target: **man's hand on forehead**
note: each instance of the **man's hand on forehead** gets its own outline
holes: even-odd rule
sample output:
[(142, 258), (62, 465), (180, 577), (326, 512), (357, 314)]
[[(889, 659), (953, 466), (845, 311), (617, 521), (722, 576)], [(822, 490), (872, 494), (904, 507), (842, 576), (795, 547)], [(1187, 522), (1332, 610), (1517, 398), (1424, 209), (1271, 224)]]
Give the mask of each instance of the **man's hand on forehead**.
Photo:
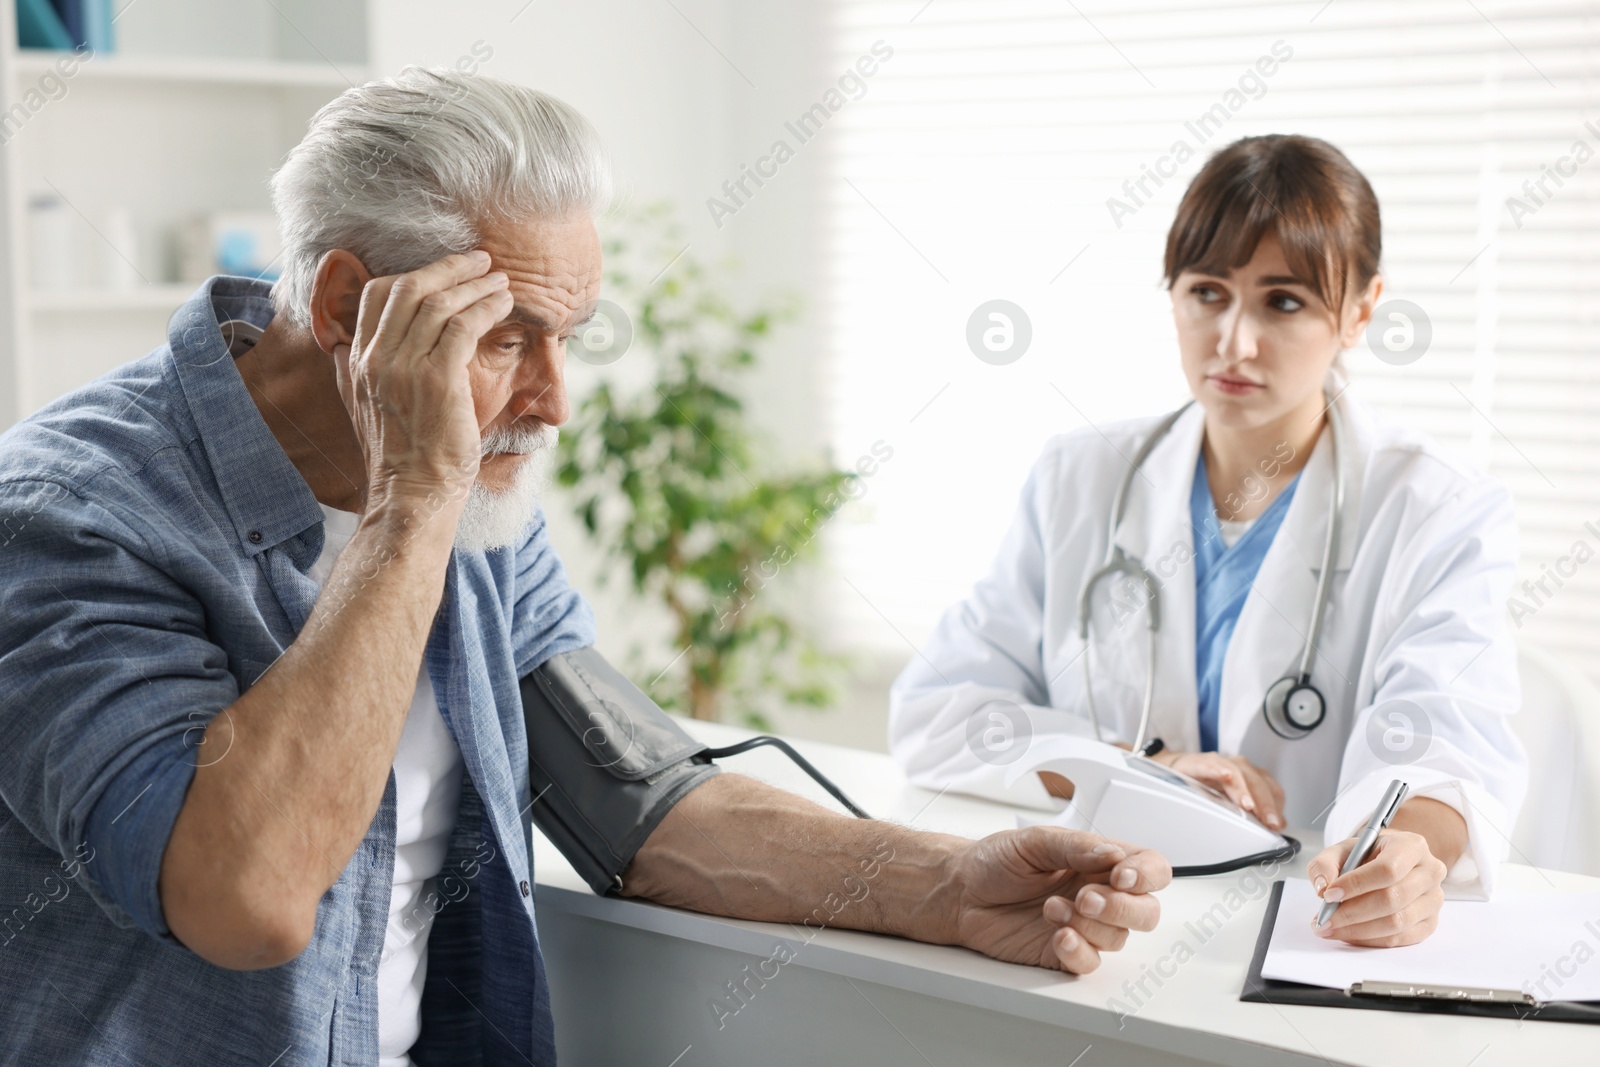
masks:
[(446, 257), (413, 272), (372, 279), (363, 287), (352, 346), (338, 346), (335, 361), (341, 391), (365, 453), (370, 493), (384, 494), (396, 486), (423, 492), (467, 487), (477, 475), (481, 444), (468, 367), (477, 353), (478, 341), (513, 310), (508, 274), (492, 270), (489, 252), (480, 250)]

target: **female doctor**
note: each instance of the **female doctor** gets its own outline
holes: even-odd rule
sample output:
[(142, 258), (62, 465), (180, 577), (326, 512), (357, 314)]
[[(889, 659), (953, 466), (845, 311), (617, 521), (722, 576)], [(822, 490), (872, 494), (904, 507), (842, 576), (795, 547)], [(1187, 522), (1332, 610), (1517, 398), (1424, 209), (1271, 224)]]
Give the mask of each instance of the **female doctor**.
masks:
[[(1502, 617), (1517, 554), (1512, 502), (1505, 489), (1414, 431), (1382, 421), (1348, 391), (1337, 357), (1360, 341), (1381, 293), (1379, 208), (1369, 184), (1337, 148), (1310, 137), (1278, 135), (1237, 140), (1209, 160), (1186, 191), (1167, 239), (1164, 268), (1191, 404), (1177, 414), (1063, 434), (1048, 443), (1028, 478), (1019, 509), (988, 575), (943, 620), (891, 689), (890, 749), (916, 784), (1045, 805), (1072, 788), (1056, 775), (1026, 775), (1009, 787), (1006, 773), (1031, 738), (1063, 732), (1131, 745), (1148, 701), (1152, 758), (1218, 788), (1272, 829), (1319, 826), (1332, 844), (1310, 860), (1306, 873), (1323, 899), (1343, 901), (1323, 935), (1365, 947), (1414, 944), (1433, 932), (1445, 897), (1488, 897), (1526, 786), (1525, 758), (1508, 721), (1520, 702), (1514, 647)], [(1411, 791), (1365, 864), (1341, 877), (1343, 858), (1392, 779), (1406, 780)], [(1138, 562), (1094, 580), (1097, 572), (1124, 559)], [(1159, 609), (1151, 659), (1151, 609)]]

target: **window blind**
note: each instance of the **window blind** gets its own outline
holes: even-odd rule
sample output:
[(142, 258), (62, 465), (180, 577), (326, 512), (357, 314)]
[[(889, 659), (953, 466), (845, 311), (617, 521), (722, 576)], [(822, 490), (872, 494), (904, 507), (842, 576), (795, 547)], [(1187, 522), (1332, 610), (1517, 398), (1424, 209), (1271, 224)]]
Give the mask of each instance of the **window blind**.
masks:
[[(1385, 297), (1420, 307), (1432, 339), (1420, 358), (1400, 366), (1362, 345), (1345, 356), (1358, 392), (1390, 416), (1425, 430), (1504, 481), (1516, 495), (1522, 538), (1518, 599), (1510, 607), (1517, 631), (1592, 673), (1600, 673), (1600, 115), (1595, 57), (1600, 21), (1595, 4), (1432, 0), (1180, 4), (1167, 0), (932, 0), (833, 0), (829, 13), (829, 72), (843, 71), (877, 46), (893, 53), (828, 119), (824, 138), (828, 389), (835, 452), (852, 458), (880, 440), (894, 451), (829, 531), (836, 632), (849, 642), (908, 655), (989, 565), (1039, 447), (1054, 433), (1168, 409), (1187, 397), (1160, 268), (1164, 238), (1183, 188), (1213, 150), (1239, 137), (1279, 131), (1315, 135), (1338, 145), (1371, 180), (1383, 208)], [(1020, 307), (1032, 334), (1026, 352), (1009, 364), (980, 359), (968, 339), (969, 317), (992, 299)]]

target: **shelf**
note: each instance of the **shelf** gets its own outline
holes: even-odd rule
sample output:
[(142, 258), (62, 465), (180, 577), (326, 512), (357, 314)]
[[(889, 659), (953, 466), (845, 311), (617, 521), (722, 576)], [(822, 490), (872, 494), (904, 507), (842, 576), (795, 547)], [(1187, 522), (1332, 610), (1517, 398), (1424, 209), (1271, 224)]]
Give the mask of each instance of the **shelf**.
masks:
[(34, 312), (54, 314), (72, 313), (77, 314), (130, 311), (174, 311), (190, 297), (199, 284), (174, 283), (149, 286), (126, 290), (96, 289), (91, 288), (55, 291), (38, 291), (28, 294), (28, 305)]
[[(336, 67), (330, 63), (259, 59), (193, 58), (178, 56), (135, 56), (113, 55), (93, 58), (80, 63), (71, 80), (157, 84), (166, 83), (235, 85), (274, 88), (314, 88), (342, 90), (368, 79), (364, 64), (339, 62)], [(72, 53), (34, 49), (20, 49), (13, 53), (13, 66), (19, 78), (34, 78), (53, 71), (58, 60)]]

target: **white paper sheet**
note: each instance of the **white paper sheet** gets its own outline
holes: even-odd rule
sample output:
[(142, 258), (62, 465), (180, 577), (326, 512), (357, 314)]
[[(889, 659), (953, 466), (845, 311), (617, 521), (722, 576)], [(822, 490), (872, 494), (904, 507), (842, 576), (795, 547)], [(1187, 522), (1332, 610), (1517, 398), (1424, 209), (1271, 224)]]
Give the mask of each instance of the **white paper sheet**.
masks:
[(1600, 893), (1535, 893), (1502, 891), (1490, 902), (1456, 900), (1444, 902), (1437, 930), (1422, 943), (1398, 948), (1362, 948), (1323, 938), (1311, 927), (1321, 903), (1308, 880), (1288, 879), (1285, 885), (1271, 942), (1262, 967), (1262, 977), (1343, 989), (1358, 981), (1384, 981), (1522, 990), (1541, 1000), (1600, 1000)]

